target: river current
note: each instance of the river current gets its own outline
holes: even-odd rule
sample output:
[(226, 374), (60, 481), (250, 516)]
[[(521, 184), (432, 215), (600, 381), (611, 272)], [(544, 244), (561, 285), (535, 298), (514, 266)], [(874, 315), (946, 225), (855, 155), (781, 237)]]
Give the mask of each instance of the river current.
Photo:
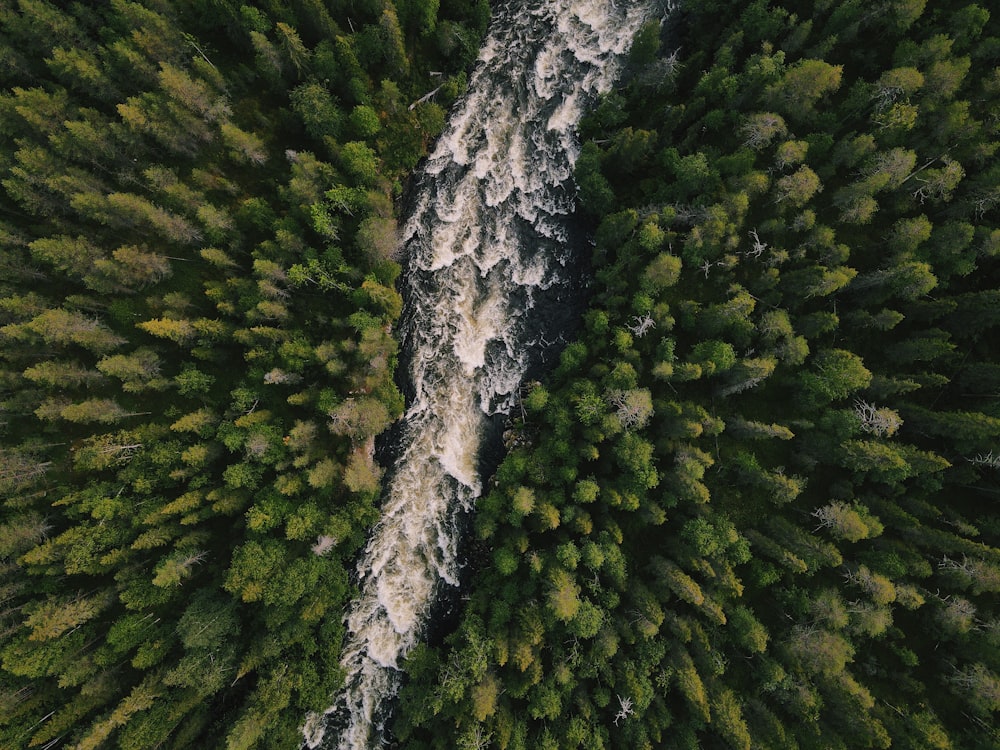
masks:
[(472, 508), (481, 491), (480, 453), (490, 419), (511, 412), (526, 373), (560, 337), (559, 309), (575, 291), (572, 270), (580, 250), (570, 241), (575, 191), (571, 171), (580, 150), (575, 128), (586, 108), (613, 83), (633, 37), (651, 10), (647, 2), (584, 0), (519, 0), (494, 5), (492, 22), (464, 97), (456, 104), (446, 128), (418, 176), (400, 240), (405, 272), (401, 290), (406, 302), (400, 327), (411, 392), (384, 498), (381, 517), (359, 561), (359, 593), (346, 618), (347, 632), (341, 664), (347, 675), (345, 688), (325, 713), (308, 716), (303, 731), (305, 747), (364, 750), (382, 744), (388, 705), (400, 686), (402, 660), (425, 632), (429, 610), (443, 588), (459, 585), (458, 518)]

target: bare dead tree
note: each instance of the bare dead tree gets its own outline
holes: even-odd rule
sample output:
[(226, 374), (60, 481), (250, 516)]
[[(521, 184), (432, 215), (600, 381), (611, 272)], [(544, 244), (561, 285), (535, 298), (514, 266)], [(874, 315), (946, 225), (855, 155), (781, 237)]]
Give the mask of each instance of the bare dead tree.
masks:
[(994, 189), (986, 193), (983, 193), (974, 199), (973, 205), (975, 206), (976, 216), (977, 220), (981, 220), (985, 214), (1000, 204), (1000, 189)]
[(766, 249), (767, 249), (768, 245), (760, 240), (757, 230), (755, 228), (749, 232), (749, 236), (752, 238), (753, 242), (752, 248), (744, 253), (745, 257), (756, 259), (759, 259)]
[(880, 437), (888, 437), (894, 435), (904, 422), (896, 411), (885, 407), (880, 407), (860, 399), (856, 399), (854, 412), (860, 421), (862, 430)]
[(743, 145), (754, 150), (760, 150), (770, 145), (773, 140), (787, 132), (787, 128), (782, 117), (774, 113), (758, 113), (750, 116), (741, 128), (739, 133), (744, 137)]
[(815, 531), (825, 528), (831, 528), (835, 526), (840, 512), (849, 507), (844, 503), (831, 503), (831, 504), (817, 508), (810, 515), (817, 519), (819, 523), (814, 530)]
[(996, 456), (992, 450), (985, 454), (981, 453), (972, 458), (966, 458), (966, 460), (975, 465), (996, 469), (1000, 469), (1000, 454), (997, 455)]
[(639, 338), (643, 337), (649, 330), (655, 327), (655, 322), (650, 315), (647, 313), (641, 316), (633, 316), (633, 322), (625, 326), (633, 335)]
[(765, 380), (765, 377), (751, 377), (719, 389), (718, 393), (720, 397), (726, 397), (737, 394), (742, 393), (755, 387)]
[(628, 430), (644, 426), (653, 413), (652, 399), (649, 391), (645, 389), (611, 390), (607, 395), (607, 402), (616, 409), (616, 416), (624, 429)]
[(617, 696), (620, 706), (620, 708), (614, 719), (614, 723), (617, 727), (620, 720), (626, 719), (635, 714), (634, 713), (633, 702), (631, 698), (618, 695)]
[(337, 539), (334, 537), (326, 535), (320, 535), (312, 546), (311, 549), (313, 553), (319, 556), (323, 556), (324, 555), (337, 544)]
[(919, 185), (912, 193), (912, 197), (922, 204), (927, 200), (945, 200), (949, 198), (956, 185), (961, 181), (965, 174), (963, 167), (957, 162), (945, 156), (941, 158), (944, 165), (942, 169), (925, 173), (931, 176), (927, 178), (915, 178)]
[(905, 92), (900, 86), (881, 86), (872, 96), (875, 110), (880, 113), (885, 111), (895, 103)]

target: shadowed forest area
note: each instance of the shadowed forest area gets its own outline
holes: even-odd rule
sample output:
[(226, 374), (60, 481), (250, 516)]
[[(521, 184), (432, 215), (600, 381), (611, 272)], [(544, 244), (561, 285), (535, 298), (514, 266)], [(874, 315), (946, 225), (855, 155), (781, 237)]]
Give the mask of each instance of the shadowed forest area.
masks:
[[(464, 608), (451, 635), (411, 652), (392, 732), (403, 748), (647, 748), (992, 750), (1000, 744), (1000, 173), (1000, 17), (983, 2), (907, 0), (687, 0), (639, 33), (622, 81), (583, 122), (576, 176), (581, 217), (593, 227), (584, 325), (548, 376), (525, 387), (506, 456), (476, 508)], [(400, 312), (395, 202), (464, 86), (490, 15), (487, 0), (112, 0), (98, 3), (18, 0), (0, 5), (0, 743), (2, 748), (297, 748), (304, 715), (325, 708), (341, 684), (342, 611), (355, 592), (349, 570), (378, 515), (381, 476), (372, 441), (402, 414), (392, 325)]]

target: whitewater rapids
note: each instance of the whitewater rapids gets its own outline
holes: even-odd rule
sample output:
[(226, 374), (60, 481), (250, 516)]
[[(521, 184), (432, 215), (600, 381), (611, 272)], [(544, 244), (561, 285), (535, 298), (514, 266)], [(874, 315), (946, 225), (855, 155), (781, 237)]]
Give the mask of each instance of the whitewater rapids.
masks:
[(305, 747), (365, 750), (383, 742), (388, 703), (399, 689), (402, 660), (423, 635), (429, 610), (443, 586), (459, 585), (457, 516), (471, 509), (482, 488), (477, 464), (489, 417), (510, 412), (527, 369), (559, 334), (545, 310), (571, 293), (569, 269), (576, 253), (569, 240), (574, 201), (573, 166), (580, 150), (575, 129), (583, 112), (614, 82), (633, 37), (652, 10), (647, 3), (587, 0), (497, 3), (489, 31), (467, 89), (419, 176), (400, 240), (406, 273), (402, 284), (405, 306), (400, 328), (412, 392), (378, 522), (357, 568), (361, 593), (346, 616), (347, 632), (341, 663), (347, 674), (345, 688), (325, 713), (309, 715), (303, 730)]

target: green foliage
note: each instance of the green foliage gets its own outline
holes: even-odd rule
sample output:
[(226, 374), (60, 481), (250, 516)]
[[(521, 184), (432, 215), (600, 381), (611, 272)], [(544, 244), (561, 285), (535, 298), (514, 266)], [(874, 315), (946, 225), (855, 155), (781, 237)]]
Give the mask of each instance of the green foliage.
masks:
[[(427, 70), (441, 71), (456, 97), (482, 28), (484, 6), (440, 8), (437, 2), (366, 3), (349, 11), (311, 0), (293, 3), (58, 3), (24, 0), (2, 10), (4, 83), (0, 95), (0, 201), (5, 219), (0, 231), (0, 422), (0, 586), (5, 604), (0, 620), (0, 747), (272, 747), (293, 745), (305, 711), (320, 708), (338, 686), (342, 608), (349, 593), (346, 569), (372, 523), (381, 479), (368, 442), (402, 413), (402, 398), (393, 381), (397, 345), (388, 331), (402, 310), (396, 283), (394, 189), (443, 125), (442, 108), (429, 104), (413, 114), (404, 106), (441, 82)], [(470, 48), (463, 57), (443, 54), (433, 33), (444, 24)], [(489, 705), (488, 682), (482, 682), (480, 707)]]
[[(689, 2), (682, 13), (644, 25), (621, 81), (584, 124), (576, 175), (580, 204), (596, 226), (585, 324), (555, 370), (523, 392), (524, 422), (479, 511), (468, 600), (456, 631), (437, 648), (413, 652), (396, 735), (407, 747), (933, 747), (994, 747), (997, 685), (997, 384), (996, 124), (998, 20), (982, 3), (758, 3)], [(273, 747), (294, 745), (301, 717), (335, 691), (349, 566), (376, 514), (379, 475), (368, 442), (400, 414), (393, 339), (385, 331), (399, 313), (391, 191), (444, 123), (439, 104), (405, 106), (441, 84), (440, 105), (457, 97), (490, 13), (486, 2), (226, 4), (61, 4), (24, 0), (3, 11), (0, 339), (3, 433), (0, 455), (0, 582), (5, 602), (0, 668), (0, 746)]]
[[(593, 279), (580, 331), (557, 366), (525, 395), (524, 441), (501, 464), (479, 516), (493, 554), (474, 576), (459, 630), (474, 622), (494, 645), (487, 662), (492, 681), (482, 711), (427, 703), (442, 676), (411, 672), (398, 727), (413, 746), (443, 747), (477, 737), (501, 747), (729, 747), (734, 748), (993, 747), (996, 684), (995, 591), (1000, 524), (992, 507), (997, 460), (996, 229), (994, 154), (997, 84), (998, 18), (978, 5), (894, 2), (878, 8), (860, 2), (800, 4), (696, 2), (639, 34), (621, 82), (584, 122), (576, 175), (580, 205), (594, 226)], [(463, 644), (457, 633), (441, 650), (441, 664), (453, 663)]]

